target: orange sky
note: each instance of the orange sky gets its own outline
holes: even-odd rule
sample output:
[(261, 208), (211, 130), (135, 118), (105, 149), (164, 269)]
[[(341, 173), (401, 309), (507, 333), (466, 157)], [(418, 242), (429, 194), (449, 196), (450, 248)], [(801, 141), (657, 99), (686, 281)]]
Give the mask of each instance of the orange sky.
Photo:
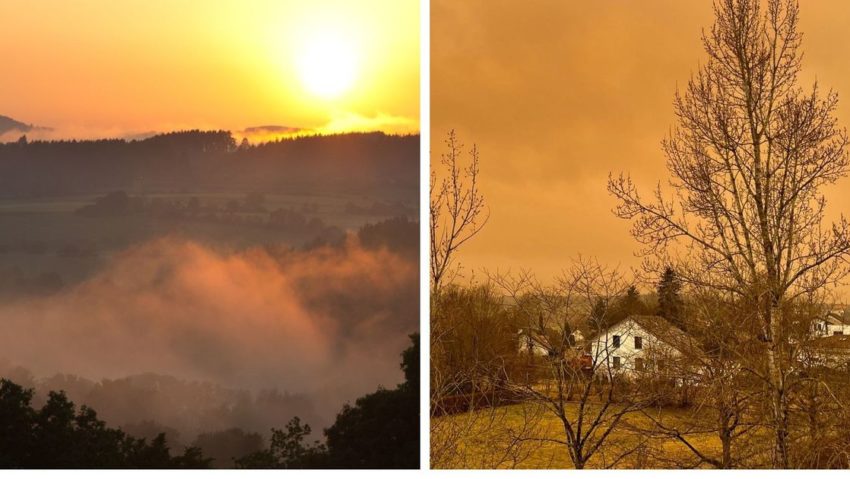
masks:
[[(437, 158), (446, 132), (453, 127), (467, 144), (478, 143), (482, 159), (482, 187), (492, 210), (490, 221), (480, 236), (465, 246), (460, 258), (468, 277), (472, 271), (529, 268), (545, 279), (557, 274), (576, 255), (595, 256), (608, 263), (634, 267), (640, 262), (633, 256), (639, 245), (628, 235), (629, 224), (610, 213), (615, 203), (605, 190), (608, 172), (629, 171), (644, 189), (668, 180), (659, 143), (673, 123), (672, 99), (677, 85), (683, 85), (705, 58), (700, 41), (700, 29), (710, 27), (713, 19), (710, 0), (572, 1), (519, 0), (495, 2), (487, 0), (432, 0), (431, 39), (432, 158)], [(850, 50), (850, 3), (842, 0), (801, 1), (801, 25), (805, 55), (802, 85), (809, 86), (816, 77), (823, 87), (836, 89), (840, 97), (839, 121), (850, 126), (850, 64), (845, 53)], [(832, 211), (850, 212), (850, 179), (846, 179), (829, 193)]]
[[(268, 124), (332, 130), (382, 130), (392, 132), (414, 132), (419, 130), (419, 5), (417, 0), (221, 0), (3, 0), (0, 4), (0, 57), (4, 63), (0, 80), (0, 114), (25, 122), (57, 128), (56, 135), (81, 137), (188, 128), (241, 128)], [(328, 39), (341, 43), (357, 57), (350, 89), (333, 100), (317, 96), (305, 85), (297, 68), (299, 55)]]

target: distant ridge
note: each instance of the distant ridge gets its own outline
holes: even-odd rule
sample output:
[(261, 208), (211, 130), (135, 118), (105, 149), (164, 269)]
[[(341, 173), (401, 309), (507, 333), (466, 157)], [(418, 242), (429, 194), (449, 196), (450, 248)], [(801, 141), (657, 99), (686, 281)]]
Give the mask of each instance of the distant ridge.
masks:
[(243, 145), (227, 130), (210, 131), (188, 130), (157, 134), (142, 140), (111, 139), (89, 140), (61, 140), (0, 143), (0, 197), (27, 197), (98, 193), (123, 190), (129, 192), (231, 191), (267, 193), (328, 190), (360, 194), (379, 190), (418, 188), (419, 170), (419, 135), (398, 136), (378, 132), (325, 135), (302, 135)]

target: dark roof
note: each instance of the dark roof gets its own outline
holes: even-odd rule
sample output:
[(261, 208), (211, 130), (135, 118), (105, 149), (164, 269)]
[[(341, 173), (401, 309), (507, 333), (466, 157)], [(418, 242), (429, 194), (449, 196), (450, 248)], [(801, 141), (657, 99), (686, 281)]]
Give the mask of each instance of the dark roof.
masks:
[(850, 325), (850, 315), (846, 312), (832, 311), (826, 314), (825, 321), (831, 324), (844, 325)]
[(833, 335), (810, 339), (809, 345), (816, 349), (829, 350), (845, 350), (850, 349), (850, 335)]

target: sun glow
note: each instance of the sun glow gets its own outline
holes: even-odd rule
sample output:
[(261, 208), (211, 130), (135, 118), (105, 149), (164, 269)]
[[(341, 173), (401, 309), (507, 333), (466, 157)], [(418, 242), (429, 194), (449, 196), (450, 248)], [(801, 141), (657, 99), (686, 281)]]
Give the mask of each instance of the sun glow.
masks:
[(323, 32), (315, 35), (305, 43), (303, 50), (298, 54), (296, 68), (302, 83), (307, 91), (321, 98), (328, 100), (335, 99), (347, 92), (353, 87), (357, 77), (358, 52), (352, 42), (340, 35)]
[[(419, 2), (404, 0), (209, 0), (202, 2), (134, 2), (131, 15), (124, 2), (105, 0), (67, 2), (58, 0), (0, 1), (0, 55), (16, 68), (0, 75), (0, 115), (53, 129), (43, 131), (43, 139), (116, 137), (150, 131), (166, 131), (197, 128), (238, 130), (265, 125), (285, 127), (274, 135), (374, 129), (395, 133), (411, 133), (419, 130)], [(29, 38), (27, 42), (15, 42), (14, 38)]]

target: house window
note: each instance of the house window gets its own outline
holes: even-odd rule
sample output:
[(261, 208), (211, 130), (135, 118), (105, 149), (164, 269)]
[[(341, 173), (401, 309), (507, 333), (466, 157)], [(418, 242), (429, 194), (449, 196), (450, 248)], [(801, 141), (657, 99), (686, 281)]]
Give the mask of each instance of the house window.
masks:
[(637, 351), (638, 350), (642, 349), (642, 337), (636, 337), (638, 336), (634, 337), (634, 347)]
[(838, 336), (843, 335), (843, 331), (841, 330), (837, 330), (833, 332), (834, 337), (835, 336)]
[(614, 356), (613, 359), (613, 368), (615, 369), (619, 369), (621, 365), (621, 358), (616, 356)]
[(614, 335), (613, 338), (613, 347), (617, 348), (620, 347), (620, 341), (621, 337), (618, 335)]
[(634, 365), (635, 363), (635, 370), (638, 371), (644, 371), (645, 367), (643, 358), (635, 358)]

